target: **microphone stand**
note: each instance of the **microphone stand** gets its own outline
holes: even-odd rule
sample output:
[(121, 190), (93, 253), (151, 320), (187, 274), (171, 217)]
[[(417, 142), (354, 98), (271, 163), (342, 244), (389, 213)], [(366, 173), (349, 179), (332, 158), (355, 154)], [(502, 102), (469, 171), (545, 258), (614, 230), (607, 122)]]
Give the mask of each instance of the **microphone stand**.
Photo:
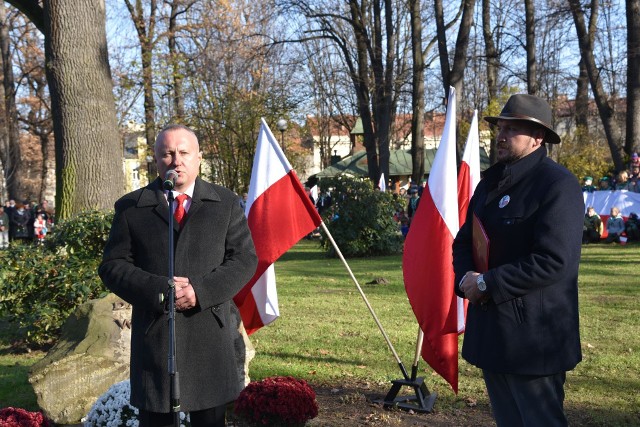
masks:
[(169, 264), (168, 273), (169, 277), (168, 284), (168, 315), (169, 337), (168, 370), (170, 380), (170, 405), (175, 427), (180, 427), (180, 397), (179, 374), (177, 368), (175, 325), (175, 283), (173, 279), (174, 275), (174, 220), (173, 209), (175, 203), (172, 188), (169, 190), (167, 198), (169, 206), (169, 213), (168, 224), (169, 230), (168, 237), (169, 249)]

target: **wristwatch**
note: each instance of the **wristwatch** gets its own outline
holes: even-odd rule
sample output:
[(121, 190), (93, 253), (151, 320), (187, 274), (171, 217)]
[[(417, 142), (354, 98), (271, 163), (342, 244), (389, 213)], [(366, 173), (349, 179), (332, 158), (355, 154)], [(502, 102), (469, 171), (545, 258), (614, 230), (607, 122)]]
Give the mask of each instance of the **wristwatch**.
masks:
[(486, 282), (484, 281), (483, 274), (479, 274), (481, 275), (477, 276), (476, 283), (479, 291), (484, 293), (487, 289)]

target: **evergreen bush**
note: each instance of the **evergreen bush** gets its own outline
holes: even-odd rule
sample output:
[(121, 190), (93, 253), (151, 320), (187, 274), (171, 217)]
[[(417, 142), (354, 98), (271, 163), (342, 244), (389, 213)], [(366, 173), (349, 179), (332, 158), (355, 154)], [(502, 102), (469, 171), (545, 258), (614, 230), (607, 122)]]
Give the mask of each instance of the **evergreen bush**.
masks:
[(0, 255), (0, 318), (13, 323), (14, 342), (22, 343), (28, 347), (45, 347), (55, 341), (64, 322), (77, 306), (91, 299), (102, 297), (108, 293), (96, 272), (102, 257), (102, 251), (107, 238), (114, 213), (90, 210), (57, 224), (48, 235), (44, 245), (39, 246), (15, 243)]
[[(344, 256), (358, 257), (395, 254), (401, 251), (403, 243), (403, 239), (398, 226), (393, 217), (395, 212), (396, 203), (391, 192), (382, 192), (372, 187), (370, 180), (345, 176), (322, 181), (322, 188), (331, 188), (332, 206), (323, 213), (323, 220)], [(330, 256), (336, 256), (335, 250), (329, 240), (324, 235), (321, 244)]]

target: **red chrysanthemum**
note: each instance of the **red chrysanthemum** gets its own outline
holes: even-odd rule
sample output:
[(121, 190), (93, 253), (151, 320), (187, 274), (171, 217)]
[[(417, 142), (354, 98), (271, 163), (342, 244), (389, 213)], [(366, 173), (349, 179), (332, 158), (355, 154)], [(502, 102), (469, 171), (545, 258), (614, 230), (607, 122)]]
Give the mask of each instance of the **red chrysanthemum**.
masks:
[(0, 426), (5, 427), (49, 427), (49, 422), (43, 415), (41, 412), (32, 412), (19, 408), (8, 407), (0, 410)]
[(242, 391), (235, 404), (235, 412), (258, 425), (300, 426), (318, 415), (318, 407), (315, 393), (306, 381), (290, 377), (270, 377), (260, 381), (251, 383)]

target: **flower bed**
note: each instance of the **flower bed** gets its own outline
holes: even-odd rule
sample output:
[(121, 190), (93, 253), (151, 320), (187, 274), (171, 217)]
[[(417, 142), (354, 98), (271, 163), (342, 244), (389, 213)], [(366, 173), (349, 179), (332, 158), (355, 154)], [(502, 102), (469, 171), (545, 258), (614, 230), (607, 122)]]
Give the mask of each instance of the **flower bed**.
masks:
[(257, 382), (252, 382), (242, 391), (235, 404), (235, 413), (257, 425), (272, 426), (303, 426), (308, 420), (312, 419), (318, 415), (318, 406), (315, 393), (311, 387), (303, 380), (296, 379), (292, 377), (271, 377)]

